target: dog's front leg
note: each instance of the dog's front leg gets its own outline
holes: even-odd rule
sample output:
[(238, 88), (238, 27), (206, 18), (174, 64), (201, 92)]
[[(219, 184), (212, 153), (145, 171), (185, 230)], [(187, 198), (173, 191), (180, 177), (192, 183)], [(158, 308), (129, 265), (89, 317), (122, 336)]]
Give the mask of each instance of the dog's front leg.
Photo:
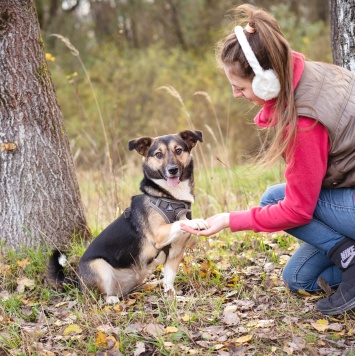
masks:
[(173, 296), (175, 295), (174, 282), (175, 279), (178, 271), (179, 265), (183, 257), (184, 249), (185, 248), (182, 248), (180, 253), (176, 256), (173, 258), (168, 258), (164, 266), (164, 276), (163, 281), (164, 289), (164, 293), (169, 296)]

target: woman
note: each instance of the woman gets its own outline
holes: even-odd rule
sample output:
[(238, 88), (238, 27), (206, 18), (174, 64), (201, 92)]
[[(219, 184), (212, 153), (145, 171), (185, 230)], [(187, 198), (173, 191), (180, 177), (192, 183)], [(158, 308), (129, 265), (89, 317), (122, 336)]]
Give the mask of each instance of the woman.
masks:
[(276, 21), (270, 14), (251, 5), (244, 4), (235, 9), (237, 20), (244, 28), (239, 26), (218, 45), (217, 57), (232, 87), (234, 97), (246, 99), (263, 108), (254, 119), (256, 124), (274, 133), (272, 140), (268, 139), (268, 150), (263, 162), (275, 162), (282, 156), (286, 161), (285, 175), (286, 183), (269, 187), (262, 196), (260, 205), (247, 210), (218, 214), (207, 219), (209, 229), (195, 232), (182, 224), (182, 229), (201, 236), (209, 236), (229, 227), (232, 232), (244, 230), (271, 232), (283, 230), (304, 242), (285, 266), (282, 277), (292, 291), (300, 290), (315, 291), (320, 290), (317, 280), (320, 276), (332, 287), (338, 287), (334, 294), (317, 302), (316, 308), (324, 314), (339, 314), (355, 308), (355, 115), (355, 76), (348, 70), (329, 64), (304, 61), (304, 56), (291, 50)]

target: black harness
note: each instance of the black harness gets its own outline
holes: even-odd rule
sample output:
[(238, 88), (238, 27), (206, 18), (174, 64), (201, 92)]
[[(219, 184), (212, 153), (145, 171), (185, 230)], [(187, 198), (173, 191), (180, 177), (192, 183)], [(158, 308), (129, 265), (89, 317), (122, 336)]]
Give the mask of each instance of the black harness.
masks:
[(186, 214), (187, 218), (191, 220), (191, 204), (176, 200), (169, 199), (163, 198), (150, 197), (150, 205), (157, 211), (161, 214), (167, 223), (172, 223), (178, 221), (183, 214)]
[[(159, 198), (149, 196), (149, 202), (150, 206), (160, 213), (166, 222), (167, 223), (172, 223), (178, 221), (183, 214), (186, 214), (186, 217), (191, 220), (192, 216), (191, 211), (191, 204), (182, 201), (164, 198)], [(130, 216), (131, 207), (129, 207), (124, 211), (124, 215), (127, 220)]]

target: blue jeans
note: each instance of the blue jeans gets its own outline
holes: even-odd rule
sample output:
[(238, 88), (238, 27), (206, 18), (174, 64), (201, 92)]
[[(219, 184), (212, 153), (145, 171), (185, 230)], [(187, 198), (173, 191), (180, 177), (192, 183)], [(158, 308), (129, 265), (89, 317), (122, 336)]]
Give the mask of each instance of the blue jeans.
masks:
[[(332, 247), (346, 236), (355, 240), (355, 189), (347, 188), (339, 189), (322, 189), (319, 197), (313, 217), (310, 223), (302, 226), (286, 230), (286, 232), (304, 242), (291, 258), (284, 268), (282, 278), (292, 291), (296, 291), (300, 289), (308, 291), (312, 291), (321, 290), (316, 281), (319, 277), (323, 277), (328, 283), (332, 287), (340, 285), (342, 273), (330, 260), (327, 256)], [(261, 206), (275, 204), (284, 199), (285, 193), (285, 184), (278, 184), (268, 188), (261, 198)]]

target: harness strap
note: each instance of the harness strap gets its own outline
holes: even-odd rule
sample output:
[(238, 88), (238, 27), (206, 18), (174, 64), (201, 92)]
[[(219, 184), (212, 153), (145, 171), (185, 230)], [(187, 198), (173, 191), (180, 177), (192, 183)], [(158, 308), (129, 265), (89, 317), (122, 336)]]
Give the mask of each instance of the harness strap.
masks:
[[(149, 202), (150, 206), (154, 208), (158, 212), (159, 212), (167, 223), (171, 223), (175, 222), (179, 220), (183, 214), (186, 214), (186, 217), (191, 220), (192, 219), (191, 204), (176, 200), (164, 198), (149, 197)], [(130, 219), (131, 208), (129, 207), (125, 209), (123, 214), (126, 219)]]
[(150, 205), (157, 211), (161, 214), (167, 223), (172, 223), (179, 220), (182, 215), (186, 214), (188, 219), (191, 219), (191, 208), (190, 210), (191, 205), (187, 203), (180, 201), (163, 198), (150, 197)]

